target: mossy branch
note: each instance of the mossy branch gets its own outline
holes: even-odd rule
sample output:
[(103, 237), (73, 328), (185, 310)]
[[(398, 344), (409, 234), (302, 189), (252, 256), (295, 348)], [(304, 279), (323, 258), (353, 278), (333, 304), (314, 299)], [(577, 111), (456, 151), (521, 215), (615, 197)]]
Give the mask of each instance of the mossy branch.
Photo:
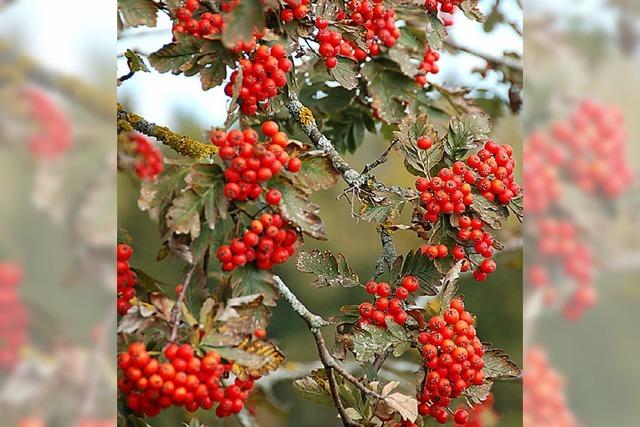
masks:
[(129, 132), (134, 130), (151, 137), (155, 138), (159, 141), (168, 146), (180, 154), (195, 159), (204, 159), (209, 158), (218, 151), (216, 147), (176, 133), (167, 127), (158, 125), (148, 121), (139, 115), (126, 111), (121, 104), (118, 104), (117, 122), (118, 132)]

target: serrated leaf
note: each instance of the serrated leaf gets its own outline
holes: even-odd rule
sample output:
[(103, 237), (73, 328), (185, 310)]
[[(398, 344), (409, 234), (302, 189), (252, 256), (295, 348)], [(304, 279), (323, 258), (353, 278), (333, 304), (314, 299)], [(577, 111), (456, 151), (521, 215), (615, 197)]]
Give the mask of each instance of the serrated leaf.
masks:
[(204, 210), (204, 215), (210, 229), (214, 229), (218, 219), (227, 219), (228, 201), (223, 192), (225, 182), (222, 169), (217, 164), (197, 163), (190, 168), (189, 174), (185, 177), (185, 181), (190, 189), (202, 199)]
[(475, 20), (481, 23), (485, 22), (486, 17), (481, 11), (478, 6), (478, 0), (465, 0), (459, 4), (460, 9), (462, 10), (467, 18)]
[(462, 263), (462, 260), (455, 263), (454, 265), (447, 273), (443, 278), (442, 282), (441, 295), (441, 309), (443, 310), (449, 307), (451, 301), (456, 295), (458, 291), (458, 280), (460, 275)]
[(472, 112), (452, 117), (449, 124), (449, 131), (447, 139), (445, 143), (445, 152), (453, 159), (457, 159), (469, 149), (477, 147), (479, 142), (487, 139), (491, 128), (491, 123), (490, 116), (483, 113), (476, 112)]
[(324, 372), (324, 370), (316, 370), (308, 376), (293, 381), (293, 388), (302, 397), (315, 403), (328, 407), (333, 408), (334, 403), (331, 394), (328, 381)]
[(427, 15), (427, 21), (426, 36), (427, 42), (430, 48), (435, 50), (439, 50), (442, 48), (444, 39), (447, 37), (447, 31), (445, 27), (439, 17), (433, 14), (429, 13)]
[(362, 70), (362, 76), (369, 82), (368, 87), (368, 91), (373, 100), (372, 105), (384, 121), (388, 123), (399, 123), (406, 115), (407, 104), (412, 102), (416, 99), (413, 93), (417, 88), (415, 82), (404, 74), (396, 63), (390, 60), (382, 58), (376, 58), (366, 63)]
[(233, 297), (238, 297), (259, 294), (265, 298), (263, 304), (270, 306), (276, 305), (277, 293), (273, 285), (273, 274), (265, 270), (260, 270), (251, 263), (242, 267), (236, 268), (232, 273), (230, 277), (230, 285), (232, 289), (232, 293)]
[[(452, 247), (456, 245), (456, 232), (449, 222), (443, 218), (436, 223), (429, 240), (430, 244), (442, 244), (448, 247)], [(445, 258), (436, 258), (433, 262), (438, 271), (442, 274), (446, 274), (454, 266), (455, 262), (452, 257), (447, 257)]]
[(388, 407), (401, 416), (401, 418), (413, 422), (418, 418), (418, 404), (415, 398), (399, 392), (395, 392), (385, 397), (383, 401)]
[(358, 361), (365, 362), (370, 362), (379, 354), (391, 347), (400, 355), (403, 353), (403, 349), (410, 347), (411, 339), (407, 332), (399, 325), (393, 325), (396, 323), (391, 320), (386, 323), (390, 329), (385, 329), (372, 325), (364, 325), (363, 328), (357, 329), (353, 334), (353, 351)]
[[(284, 354), (280, 351), (274, 343), (260, 340), (254, 341), (247, 339), (233, 349), (237, 351), (236, 352), (231, 369), (232, 373), (242, 380), (246, 380), (251, 377), (261, 377), (276, 370), (284, 362), (285, 358)], [(223, 357), (228, 358), (222, 352)]]
[(135, 334), (143, 331), (152, 325), (156, 322), (157, 312), (154, 307), (148, 304), (138, 303), (133, 305), (125, 315), (119, 320), (117, 330), (118, 333), (131, 334)]
[(397, 277), (393, 277), (392, 280), (396, 281), (406, 276), (412, 275), (419, 279), (421, 291), (426, 295), (436, 295), (437, 293), (436, 287), (439, 283), (441, 275), (436, 268), (433, 262), (430, 260), (419, 251), (410, 251), (404, 259), (402, 266), (401, 274)]
[(463, 392), (463, 396), (468, 399), (471, 404), (474, 405), (479, 404), (486, 400), (490, 393), (494, 381), (487, 380), (484, 384), (478, 385), (473, 385), (468, 388)]
[(359, 212), (360, 218), (366, 221), (380, 224), (393, 222), (402, 212), (407, 203), (406, 199), (397, 193), (393, 192), (374, 191), (366, 197), (362, 197)]
[(359, 77), (359, 64), (353, 60), (341, 56), (337, 58), (337, 66), (329, 70), (329, 74), (343, 87), (348, 90), (351, 90), (357, 87), (359, 82), (358, 75)]
[[(394, 136), (400, 143), (395, 145), (396, 149), (405, 156), (405, 165), (408, 171), (414, 174), (426, 177), (430, 175), (430, 170), (441, 161), (444, 155), (444, 144), (439, 140), (438, 135), (426, 114), (420, 114), (416, 116), (408, 116), (404, 118), (398, 126), (398, 130), (394, 132)], [(418, 139), (423, 136), (431, 138), (432, 142), (432, 146), (427, 150), (418, 149), (417, 143)]]
[(226, 76), (226, 70), (227, 68), (224, 62), (220, 61), (216, 62), (203, 68), (200, 72), (200, 77), (202, 90), (206, 91), (213, 88), (218, 86), (225, 80)]
[[(146, 181), (141, 184), (138, 200), (138, 206), (141, 211), (149, 211), (152, 218), (158, 219), (160, 212), (164, 212), (171, 203), (174, 197), (179, 194), (185, 185), (184, 179), (190, 170), (186, 165), (169, 164), (163, 171), (154, 181)], [(162, 232), (163, 236), (166, 233)]]
[(126, 25), (131, 27), (144, 26), (155, 27), (157, 20), (156, 14), (158, 9), (156, 4), (150, 0), (118, 0), (118, 9), (123, 20)]
[(176, 34), (176, 41), (165, 45), (157, 51), (149, 55), (149, 62), (158, 72), (163, 73), (170, 71), (175, 72), (184, 72), (195, 66), (198, 58), (201, 54), (201, 49), (206, 40), (193, 36), (185, 34)]
[(242, 0), (229, 12), (224, 14), (225, 28), (222, 34), (222, 40), (226, 48), (231, 49), (235, 47), (240, 43), (249, 43), (253, 38), (253, 33), (262, 31), (265, 26), (265, 13), (262, 4), (259, 0)]
[(417, 64), (412, 60), (412, 56), (408, 50), (404, 49), (398, 45), (390, 48), (388, 53), (390, 58), (396, 62), (400, 67), (400, 68), (405, 75), (413, 79), (417, 74), (419, 69)]
[(296, 187), (290, 180), (282, 176), (278, 176), (269, 182), (269, 187), (274, 188), (280, 191), (282, 195), (282, 200), (278, 207), (282, 216), (299, 228), (304, 233), (316, 239), (322, 240), (326, 240), (326, 231), (322, 220), (319, 216), (319, 207), (314, 203), (310, 201), (307, 193), (301, 189)]
[(317, 276), (312, 284), (317, 287), (327, 287), (331, 286), (350, 287), (354, 287), (359, 285), (359, 277), (351, 268), (342, 254), (334, 255), (329, 251), (321, 251), (316, 249), (311, 252), (302, 251), (297, 259), (296, 266), (298, 270), (302, 272), (315, 274)]
[(485, 364), (483, 370), (485, 377), (492, 380), (512, 378), (518, 378), (521, 374), (521, 370), (509, 357), (502, 349), (488, 349), (483, 356), (483, 359)]
[(507, 207), (491, 202), (482, 196), (474, 193), (473, 203), (469, 206), (481, 219), (494, 229), (498, 229), (501, 228), (503, 223), (508, 217), (509, 212)]
[(299, 187), (306, 188), (312, 191), (316, 191), (325, 190), (334, 186), (339, 180), (340, 174), (335, 168), (330, 158), (324, 155), (319, 155), (311, 153), (306, 153), (299, 156), (302, 163), (300, 171), (291, 175), (291, 180), (295, 186)]
[(255, 294), (241, 297), (231, 298), (226, 302), (225, 306), (218, 311), (213, 320), (216, 323), (214, 329), (216, 334), (224, 334), (232, 336), (245, 335), (250, 335), (257, 329), (263, 329), (268, 325), (271, 314), (270, 310), (263, 303), (265, 297), (261, 294)]
[(166, 219), (166, 224), (173, 233), (178, 234), (185, 234), (190, 235), (193, 240), (199, 236), (201, 228), (200, 216), (199, 212), (202, 206), (202, 198), (192, 191), (185, 188), (178, 197), (176, 197), (167, 212)]

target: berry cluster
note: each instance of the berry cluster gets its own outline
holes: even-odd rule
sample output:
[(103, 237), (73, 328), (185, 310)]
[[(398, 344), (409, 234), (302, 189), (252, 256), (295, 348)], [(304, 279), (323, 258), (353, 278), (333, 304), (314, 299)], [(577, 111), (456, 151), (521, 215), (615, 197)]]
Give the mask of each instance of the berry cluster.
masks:
[(566, 317), (572, 319), (580, 317), (584, 310), (594, 306), (597, 298), (596, 292), (592, 285), (593, 274), (594, 257), (589, 246), (581, 241), (577, 227), (571, 221), (547, 218), (532, 222), (530, 227), (536, 231), (531, 234), (535, 234), (536, 252), (539, 261), (527, 267), (526, 275), (528, 283), (534, 286), (545, 290), (545, 303), (550, 304), (556, 301), (556, 291), (552, 286), (549, 269), (553, 266), (559, 266), (563, 274), (574, 281), (576, 286), (565, 304), (564, 311)]
[(258, 269), (269, 270), (273, 265), (285, 263), (294, 253), (297, 236), (296, 231), (287, 225), (282, 217), (278, 214), (271, 214), (265, 213), (258, 219), (252, 221), (242, 237), (233, 239), (229, 245), (220, 246), (217, 251), (217, 257), (222, 264), (223, 271), (231, 271), (238, 267), (255, 261)]
[(408, 298), (409, 294), (419, 290), (419, 280), (413, 276), (407, 276), (402, 280), (401, 285), (395, 290), (395, 298), (388, 298), (392, 295), (392, 290), (389, 284), (385, 282), (378, 283), (374, 281), (370, 281), (366, 283), (365, 288), (366, 292), (375, 297), (374, 303), (363, 302), (358, 308), (360, 316), (357, 323), (359, 328), (367, 324), (372, 324), (383, 328), (387, 327), (387, 318), (393, 319), (394, 322), (400, 325), (405, 325), (408, 316), (405, 310), (404, 301)]
[(525, 366), (523, 378), (523, 426), (575, 427), (579, 425), (567, 404), (564, 378), (551, 367), (544, 351), (537, 347), (528, 351), (525, 356)]
[(167, 346), (163, 353), (167, 361), (163, 363), (148, 353), (143, 343), (135, 342), (129, 345), (128, 352), (118, 354), (118, 366), (122, 373), (118, 383), (119, 390), (127, 397), (127, 404), (134, 412), (147, 416), (155, 416), (163, 409), (173, 406), (184, 406), (187, 411), (194, 412), (200, 408), (210, 410), (217, 402), (216, 413), (219, 418), (239, 413), (243, 408), (254, 383), (253, 379), (242, 381), (236, 378), (233, 384), (225, 386), (221, 380), (230, 372), (230, 365), (223, 362), (219, 354), (214, 351), (207, 352), (202, 358), (197, 355), (189, 344), (177, 345), (172, 343)]
[(562, 163), (563, 152), (559, 145), (553, 143), (549, 137), (542, 133), (534, 133), (528, 139), (524, 147), (524, 157), (526, 161), (523, 166), (523, 181), (528, 193), (523, 202), (526, 214), (542, 214), (548, 211), (553, 204), (558, 201), (561, 195), (558, 166)]
[(599, 194), (605, 197), (612, 198), (619, 196), (631, 184), (633, 177), (633, 171), (628, 165), (624, 148), (626, 144), (627, 134), (624, 125), (624, 119), (620, 110), (588, 101), (584, 101), (568, 120), (555, 125), (552, 131), (554, 143), (560, 146), (563, 153), (561, 167), (581, 190), (587, 193)]
[(485, 400), (478, 404), (472, 406), (469, 411), (464, 411), (468, 413), (467, 421), (463, 423), (459, 423), (459, 427), (483, 427), (489, 425), (495, 425), (497, 420), (497, 415), (493, 409), (493, 405), (495, 400), (493, 395), (491, 392)]
[(161, 151), (145, 136), (139, 133), (130, 133), (129, 138), (136, 144), (135, 148), (138, 158), (135, 165), (135, 171), (139, 178), (149, 181), (155, 179), (156, 176), (163, 171), (164, 165), (163, 166), (164, 159)]
[(68, 119), (48, 96), (43, 91), (32, 88), (28, 88), (24, 90), (24, 96), (28, 104), (29, 112), (32, 119), (37, 123), (36, 130), (28, 136), (27, 142), (28, 146), (35, 157), (42, 160), (55, 160), (68, 150), (71, 145), (71, 127)]
[(373, 0), (373, 2), (366, 0), (350, 0), (347, 4), (349, 10), (348, 19), (351, 25), (355, 25), (363, 27), (366, 31), (366, 42), (371, 56), (377, 56), (380, 52), (381, 45), (388, 47), (393, 47), (400, 36), (400, 30), (396, 27), (395, 20), (396, 15), (395, 10), (385, 8), (381, 0)]
[(417, 75), (415, 76), (415, 80), (418, 85), (422, 87), (427, 84), (427, 76), (429, 73), (434, 74), (438, 74), (440, 70), (436, 62), (440, 59), (440, 53), (427, 47), (424, 54), (423, 59), (419, 66), (419, 70)]
[(489, 139), (485, 144), (483, 149), (479, 150), (477, 154), (470, 155), (467, 159), (467, 165), (478, 173), (479, 178), (475, 185), (483, 197), (490, 201), (495, 201), (502, 204), (508, 204), (512, 199), (520, 194), (520, 187), (514, 180), (514, 170), (516, 165), (516, 161), (513, 157), (513, 150), (511, 146), (507, 144), (499, 145), (495, 142)]
[(117, 274), (117, 311), (119, 315), (124, 316), (131, 307), (130, 300), (136, 296), (136, 291), (135, 287), (137, 283), (137, 274), (130, 269), (129, 260), (131, 258), (133, 251), (130, 245), (124, 244), (117, 244), (116, 253), (117, 262), (116, 266)]
[(292, 22), (294, 19), (301, 20), (307, 17), (309, 10), (310, 0), (285, 0), (286, 7), (283, 8), (280, 13), (280, 18), (285, 22)]
[(200, 0), (186, 0), (184, 7), (176, 8), (175, 15), (176, 21), (173, 27), (173, 33), (187, 33), (199, 37), (205, 37), (222, 33), (224, 26), (223, 15), (209, 12), (200, 13), (198, 17), (196, 14), (200, 7)]
[[(471, 218), (467, 216), (461, 216), (458, 221), (458, 225), (459, 229), (457, 237), (462, 243), (472, 243), (474, 253), (480, 256), (484, 259), (477, 264), (477, 268), (473, 273), (474, 278), (480, 282), (486, 280), (487, 276), (496, 271), (496, 264), (492, 257), (494, 253), (493, 249), (494, 239), (490, 233), (484, 230), (484, 222), (477, 218)], [(452, 250), (452, 257), (457, 261), (463, 259), (467, 256), (465, 247), (461, 245), (456, 245)], [(471, 262), (468, 257), (462, 266), (462, 271), (467, 271)]]
[[(485, 380), (483, 372), (484, 362), (483, 357), (485, 350), (476, 334), (474, 317), (465, 309), (462, 299), (455, 298), (441, 316), (433, 316), (428, 323), (428, 331), (421, 332), (418, 337), (418, 342), (422, 345), (421, 352), (424, 359), (425, 377), (417, 396), (419, 402), (418, 409), (419, 413), (424, 416), (429, 415), (442, 424), (447, 422), (449, 418), (449, 406), (452, 399), (457, 397), (471, 385), (482, 385)], [(454, 421), (458, 424), (465, 424), (468, 420), (468, 412), (463, 409), (457, 409), (454, 415)]]
[(337, 56), (342, 56), (354, 59), (360, 62), (364, 60), (367, 56), (366, 52), (359, 48), (351, 41), (343, 39), (342, 35), (338, 32), (327, 29), (328, 23), (324, 18), (316, 18), (316, 26), (319, 30), (316, 36), (319, 46), (319, 54), (324, 60), (326, 66), (329, 70), (337, 66)]
[(25, 345), (27, 338), (28, 312), (23, 304), (18, 289), (18, 285), (23, 281), (23, 271), (21, 266), (14, 262), (0, 262), (0, 371), (9, 372), (15, 367), (19, 360), (21, 348)]
[[(471, 184), (475, 183), (476, 179), (476, 174), (465, 166), (463, 162), (455, 162), (450, 169), (446, 167), (439, 171), (438, 175), (430, 179), (421, 177), (416, 180), (415, 185), (416, 189), (420, 192), (420, 201), (422, 205), (426, 210), (423, 216), (424, 220), (431, 223), (437, 222), (441, 214), (463, 214), (473, 201), (473, 197)], [(422, 147), (430, 146), (430, 143), (425, 144), (422, 139), (418, 141), (418, 147)]]
[[(285, 86), (287, 82), (286, 73), (292, 69), (292, 63), (286, 56), (286, 52), (283, 46), (278, 43), (271, 46), (261, 45), (247, 58), (242, 59), (238, 62), (242, 70), (242, 79), (240, 91), (238, 97), (242, 112), (247, 115), (255, 115), (259, 106), (266, 107), (270, 99), (277, 95), (279, 89)], [(233, 97), (234, 87), (239, 74), (236, 69), (231, 75), (230, 81), (225, 87), (225, 94)]]
[[(262, 143), (258, 143), (259, 135), (254, 129), (247, 129), (243, 131), (235, 129), (226, 133), (221, 130), (215, 130), (211, 136), (211, 142), (219, 148), (218, 154), (226, 166), (224, 173), (226, 183), (224, 187), (224, 194), (228, 199), (241, 201), (257, 199), (262, 193), (261, 183), (265, 183), (281, 171), (284, 165), (291, 172), (298, 172), (301, 167), (301, 161), (296, 157), (290, 157), (285, 150), (289, 142), (286, 134), (279, 131), (278, 125), (272, 121), (265, 121), (261, 127), (263, 134), (270, 139)], [(280, 204), (281, 194), (277, 189), (269, 189), (266, 193), (265, 198), (267, 203), (275, 205)]]
[(425, 0), (424, 7), (429, 11), (434, 13), (438, 11), (448, 14), (452, 14), (455, 10), (455, 7), (462, 3), (462, 0)]

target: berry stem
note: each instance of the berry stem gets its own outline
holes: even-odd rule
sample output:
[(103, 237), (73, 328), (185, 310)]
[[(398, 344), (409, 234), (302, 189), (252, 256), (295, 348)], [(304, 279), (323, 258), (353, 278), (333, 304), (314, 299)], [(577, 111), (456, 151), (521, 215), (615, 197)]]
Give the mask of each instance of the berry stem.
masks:
[(171, 343), (175, 342), (177, 338), (178, 334), (179, 325), (181, 321), (183, 312), (182, 307), (184, 303), (186, 292), (191, 281), (193, 275), (198, 264), (194, 263), (190, 265), (184, 280), (183, 285), (172, 311), (172, 329), (169, 341)]

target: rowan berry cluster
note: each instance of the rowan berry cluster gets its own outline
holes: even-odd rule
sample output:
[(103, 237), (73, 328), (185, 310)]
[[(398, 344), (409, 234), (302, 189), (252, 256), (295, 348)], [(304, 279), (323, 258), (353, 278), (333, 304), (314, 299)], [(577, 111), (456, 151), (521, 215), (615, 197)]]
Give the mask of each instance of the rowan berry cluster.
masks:
[(294, 19), (301, 20), (307, 17), (309, 10), (310, 0), (285, 0), (285, 7), (281, 10), (280, 14), (280, 18), (285, 22), (292, 22)]
[(322, 18), (317, 18), (315, 25), (319, 30), (316, 36), (319, 46), (319, 54), (324, 60), (326, 66), (329, 70), (337, 66), (337, 56), (344, 56), (361, 62), (367, 57), (367, 53), (363, 50), (359, 48), (351, 41), (344, 39), (339, 32), (327, 29), (328, 25), (328, 21)]
[(514, 179), (514, 170), (516, 165), (516, 161), (513, 157), (513, 149), (509, 144), (498, 145), (495, 141), (489, 140), (485, 144), (483, 149), (479, 150), (477, 154), (473, 154), (468, 157), (466, 162), (469, 167), (478, 173), (479, 178), (475, 185), (483, 197), (490, 201), (494, 201), (503, 204), (508, 204), (512, 199), (520, 194), (520, 188)]
[(9, 372), (14, 368), (20, 359), (20, 351), (27, 341), (28, 312), (22, 302), (18, 286), (22, 282), (24, 273), (21, 265), (14, 262), (0, 262), (0, 371)]
[(618, 196), (631, 185), (633, 178), (633, 172), (626, 160), (625, 148), (627, 137), (622, 113), (617, 109), (590, 101), (584, 101), (574, 113), (566, 121), (556, 124), (551, 132), (556, 144), (560, 145), (563, 153), (560, 166), (581, 190), (587, 193), (599, 194), (610, 199)]
[(347, 18), (350, 24), (360, 26), (366, 29), (366, 42), (371, 56), (376, 56), (380, 53), (380, 49), (383, 45), (389, 48), (394, 46), (400, 36), (400, 30), (396, 27), (395, 20), (396, 15), (395, 10), (386, 8), (382, 3), (382, 0), (373, 0), (373, 2), (366, 0), (350, 0), (347, 4), (349, 11)]
[[(226, 167), (224, 173), (226, 183), (224, 187), (224, 194), (228, 199), (241, 201), (257, 199), (263, 192), (262, 184), (268, 181), (282, 170), (284, 166), (291, 172), (298, 172), (301, 167), (301, 161), (296, 157), (291, 157), (285, 150), (289, 142), (286, 134), (279, 131), (278, 125), (272, 121), (266, 121), (261, 125), (262, 133), (270, 140), (263, 142), (258, 142), (259, 136), (255, 130), (249, 128), (243, 131), (236, 129), (231, 130), (227, 133), (221, 130), (212, 131), (211, 142), (219, 148), (218, 154), (224, 162)], [(273, 205), (279, 204), (281, 200), (281, 193), (275, 189), (269, 189), (265, 195), (266, 202)]]
[[(496, 264), (492, 257), (494, 253), (493, 249), (494, 239), (490, 233), (484, 230), (484, 222), (477, 218), (471, 218), (467, 216), (461, 216), (458, 221), (458, 231), (457, 238), (464, 243), (469, 243), (473, 245), (473, 251), (476, 255), (480, 255), (484, 259), (477, 264), (477, 268), (473, 273), (474, 278), (478, 281), (482, 281), (486, 280), (487, 276), (496, 271)], [(457, 245), (452, 250), (452, 256), (456, 261), (467, 258), (462, 266), (462, 270), (466, 271), (472, 263), (467, 256), (465, 246)]]
[(243, 381), (237, 377), (232, 385), (225, 386), (222, 381), (229, 373), (231, 365), (223, 362), (218, 352), (209, 351), (202, 357), (196, 355), (193, 348), (188, 344), (178, 345), (171, 343), (165, 349), (163, 354), (167, 361), (163, 362), (148, 353), (143, 343), (135, 342), (129, 345), (128, 352), (118, 354), (118, 365), (121, 374), (118, 383), (119, 390), (126, 396), (129, 408), (140, 414), (151, 417), (155, 416), (163, 409), (173, 406), (184, 406), (187, 411), (194, 412), (200, 408), (208, 410), (217, 404), (215, 412), (218, 417), (224, 417), (239, 413), (243, 408), (254, 383), (254, 378)]
[(562, 162), (563, 152), (559, 145), (553, 143), (548, 136), (542, 133), (535, 133), (530, 136), (524, 147), (524, 152), (523, 156), (526, 160), (523, 166), (523, 182), (527, 190), (527, 195), (522, 203), (527, 214), (542, 214), (548, 211), (553, 204), (558, 201), (561, 195), (558, 166)]
[(483, 427), (487, 425), (495, 425), (491, 421), (495, 421), (496, 415), (493, 409), (493, 405), (495, 400), (493, 395), (491, 392), (485, 400), (479, 404), (473, 405), (468, 411), (463, 407), (462, 409), (468, 414), (466, 423), (458, 423), (460, 427)]
[(393, 319), (394, 322), (400, 325), (404, 325), (408, 317), (405, 308), (404, 300), (412, 293), (419, 289), (419, 280), (413, 276), (406, 276), (402, 281), (400, 286), (395, 289), (395, 297), (391, 298), (392, 290), (391, 286), (385, 282), (378, 283), (374, 281), (370, 281), (365, 284), (365, 289), (367, 293), (375, 297), (374, 303), (364, 302), (358, 306), (358, 310), (360, 317), (357, 322), (358, 328), (368, 324), (372, 324), (382, 328), (387, 328), (387, 319)]
[(135, 166), (135, 171), (139, 178), (148, 181), (154, 180), (156, 176), (164, 170), (164, 158), (161, 151), (145, 136), (139, 133), (132, 133), (128, 136), (135, 144), (135, 148), (137, 159)]
[(428, 81), (426, 76), (429, 74), (438, 74), (440, 70), (438, 64), (436, 63), (440, 57), (440, 53), (427, 47), (424, 54), (422, 62), (420, 63), (418, 72), (415, 78), (416, 83), (421, 87), (426, 85)]
[(452, 14), (455, 10), (455, 7), (459, 5), (463, 0), (425, 0), (424, 7), (429, 11), (434, 13), (438, 11), (448, 14)]
[[(455, 162), (450, 169), (446, 167), (438, 171), (438, 175), (430, 179), (422, 177), (418, 178), (415, 183), (415, 187), (420, 193), (420, 200), (421, 204), (426, 210), (423, 215), (423, 219), (428, 222), (433, 223), (437, 222), (441, 214), (463, 214), (473, 201), (472, 187), (471, 186), (476, 180), (476, 175), (473, 171), (468, 169), (463, 162)], [(418, 142), (418, 147), (431, 147), (430, 139), (423, 137)], [(420, 141), (429, 141), (427, 143)]]
[(534, 231), (530, 232), (536, 236), (534, 240), (536, 247), (537, 262), (528, 267), (526, 272), (527, 282), (536, 287), (545, 290), (545, 303), (550, 304), (555, 303), (557, 290), (552, 287), (553, 283), (550, 272), (551, 266), (558, 266), (564, 275), (572, 279), (576, 285), (564, 307), (564, 313), (567, 318), (574, 319), (580, 317), (584, 310), (595, 306), (597, 295), (592, 283), (594, 274), (593, 269), (595, 258), (588, 245), (580, 240), (579, 230), (571, 221), (548, 218), (532, 222), (530, 226)]
[(176, 21), (173, 26), (173, 33), (187, 33), (197, 37), (205, 37), (222, 33), (224, 26), (223, 16), (217, 13), (205, 12), (199, 14), (200, 4), (200, 0), (186, 0), (184, 6), (177, 9), (174, 14)]
[(240, 238), (234, 238), (229, 245), (220, 246), (217, 251), (217, 257), (221, 263), (223, 271), (231, 271), (238, 267), (255, 261), (257, 269), (268, 270), (275, 265), (285, 263), (295, 252), (295, 245), (298, 237), (296, 231), (287, 224), (281, 215), (264, 213), (259, 219), (251, 221), (248, 228)]
[[(470, 386), (483, 384), (485, 380), (483, 372), (484, 363), (483, 356), (485, 351), (484, 347), (476, 335), (474, 317), (465, 309), (463, 300), (455, 297), (441, 315), (430, 318), (428, 324), (428, 330), (420, 333), (417, 341), (422, 345), (421, 352), (424, 359), (425, 377), (417, 396), (419, 402), (418, 411), (422, 416), (430, 416), (443, 425), (449, 418), (451, 400), (459, 396)], [(468, 420), (468, 411), (459, 408), (454, 414), (454, 421), (458, 424), (465, 424)]]
[(35, 131), (28, 136), (27, 143), (29, 148), (35, 157), (42, 160), (55, 160), (68, 150), (72, 143), (71, 134), (71, 126), (68, 119), (45, 92), (34, 88), (28, 88), (24, 90), (24, 96), (28, 104), (29, 114), (36, 123)]
[(564, 379), (549, 363), (545, 353), (540, 347), (529, 349), (525, 356), (523, 382), (523, 426), (575, 427), (580, 426), (567, 404)]
[(118, 314), (124, 316), (131, 307), (130, 300), (136, 296), (136, 291), (135, 287), (137, 283), (137, 276), (135, 272), (130, 269), (129, 260), (133, 253), (131, 246), (124, 244), (118, 244), (116, 250), (117, 291), (117, 303), (116, 305)]
[[(242, 112), (247, 115), (255, 115), (259, 107), (267, 108), (269, 100), (278, 94), (278, 90), (286, 85), (287, 81), (286, 75), (292, 68), (292, 63), (286, 56), (285, 48), (278, 43), (271, 46), (261, 45), (246, 58), (240, 59), (239, 64), (242, 70), (242, 80), (238, 100)], [(235, 82), (239, 77), (239, 73), (236, 69), (231, 75), (230, 81), (225, 87), (225, 94), (233, 97)], [(242, 46), (238, 48), (243, 50), (247, 46)]]

